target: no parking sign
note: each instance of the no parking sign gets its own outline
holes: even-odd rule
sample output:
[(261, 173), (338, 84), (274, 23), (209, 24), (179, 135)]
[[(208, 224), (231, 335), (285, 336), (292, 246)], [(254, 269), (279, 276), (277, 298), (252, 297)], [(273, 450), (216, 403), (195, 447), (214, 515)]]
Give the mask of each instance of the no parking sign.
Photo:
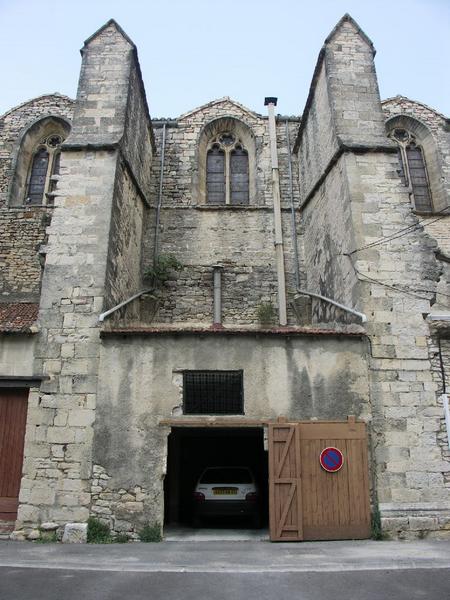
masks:
[(320, 453), (320, 462), (321, 466), (325, 471), (330, 472), (335, 472), (339, 471), (342, 467), (344, 463), (344, 458), (342, 452), (338, 449), (334, 447), (327, 447)]

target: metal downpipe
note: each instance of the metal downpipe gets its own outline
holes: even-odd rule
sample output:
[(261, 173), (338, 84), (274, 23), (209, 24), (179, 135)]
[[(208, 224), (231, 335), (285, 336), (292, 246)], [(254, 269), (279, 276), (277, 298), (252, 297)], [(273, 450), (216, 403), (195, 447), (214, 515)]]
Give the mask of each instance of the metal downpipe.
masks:
[(278, 289), (278, 302), (279, 324), (283, 326), (287, 325), (286, 288), (285, 279), (284, 256), (281, 216), (281, 205), (279, 175), (276, 136), (276, 127), (274, 111), (277, 102), (277, 98), (269, 97), (265, 99), (265, 104), (268, 108), (268, 117), (271, 157), (274, 218), (275, 241), (274, 239), (276, 258), (277, 277)]

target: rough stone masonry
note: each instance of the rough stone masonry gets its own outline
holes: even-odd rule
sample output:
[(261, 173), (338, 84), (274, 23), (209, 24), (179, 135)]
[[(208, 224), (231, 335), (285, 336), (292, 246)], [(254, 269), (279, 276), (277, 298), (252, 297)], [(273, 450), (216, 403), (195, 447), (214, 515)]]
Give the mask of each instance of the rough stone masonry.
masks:
[[(24, 454), (15, 537), (34, 539), (50, 525), (59, 533), (68, 524), (66, 539), (84, 540), (84, 524), (91, 515), (109, 524), (114, 535), (123, 534), (135, 540), (144, 524), (164, 525), (169, 419), (184, 418), (183, 372), (190, 371), (242, 371), (245, 419), (340, 420), (351, 414), (369, 423), (371, 502), (386, 535), (448, 537), (450, 530), (450, 461), (441, 396), (449, 382), (450, 217), (446, 216), (450, 187), (450, 139), (448, 119), (425, 105), (400, 96), (380, 102), (372, 42), (347, 14), (330, 34), (321, 49), (302, 117), (276, 117), (276, 131), (288, 321), (285, 328), (277, 326), (278, 283), (274, 242), (273, 183), (268, 119), (227, 97), (213, 101), (173, 119), (150, 119), (135, 45), (114, 21), (110, 21), (84, 43), (77, 99), (45, 95), (9, 111), (0, 118), (0, 303), (39, 305), (39, 319), (14, 326), (0, 323), (0, 386), (29, 386)], [(219, 135), (233, 136), (246, 152), (248, 168), (248, 203), (219, 205), (208, 202), (208, 154)], [(414, 205), (414, 188), (399, 177), (398, 147), (390, 135), (396, 128), (410, 132), (423, 154), (432, 204), (429, 213), (419, 214)], [(41, 205), (28, 205), (26, 191), (43, 132), (64, 131), (58, 172), (53, 172)], [(181, 268), (159, 286), (146, 276), (158, 255), (176, 257)], [(213, 325), (214, 294), (213, 270), (221, 270), (221, 323)], [(271, 321), (261, 324), (260, 313), (263, 305), (275, 308)]]

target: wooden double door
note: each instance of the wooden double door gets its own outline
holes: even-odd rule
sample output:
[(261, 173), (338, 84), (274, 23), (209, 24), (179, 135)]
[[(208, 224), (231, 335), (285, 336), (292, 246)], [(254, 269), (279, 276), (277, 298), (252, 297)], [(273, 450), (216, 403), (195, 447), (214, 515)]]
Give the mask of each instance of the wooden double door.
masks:
[(0, 389), (0, 520), (14, 521), (17, 517), (18, 499), (22, 472), (24, 445), (28, 398), (28, 389)]
[[(345, 422), (326, 422), (316, 421), (291, 423), (283, 422), (269, 424), (269, 498), (270, 536), (272, 541), (326, 540), (341, 539), (362, 539), (370, 537), (371, 521), (369, 495), (369, 477), (366, 424), (351, 417)], [(330, 464), (330, 470), (326, 470), (327, 452), (335, 462)], [(335, 459), (340, 455), (342, 465)]]

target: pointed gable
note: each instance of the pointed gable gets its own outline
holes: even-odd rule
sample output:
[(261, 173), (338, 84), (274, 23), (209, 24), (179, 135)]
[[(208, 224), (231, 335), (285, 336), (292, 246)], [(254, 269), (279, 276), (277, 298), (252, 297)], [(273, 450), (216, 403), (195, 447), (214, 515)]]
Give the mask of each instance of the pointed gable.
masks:
[(84, 48), (90, 45), (95, 41), (96, 41), (100, 38), (110, 37), (115, 35), (119, 36), (127, 42), (133, 49), (137, 49), (134, 43), (117, 22), (113, 19), (109, 19), (107, 22), (89, 37), (85, 40), (84, 44)]
[(335, 41), (346, 31), (352, 31), (352, 33), (358, 35), (363, 42), (370, 48), (374, 55), (376, 51), (373, 44), (371, 40), (365, 33), (354, 19), (347, 12), (338, 22), (330, 33), (325, 40), (324, 44), (328, 45)]
[(231, 112), (235, 112), (237, 108), (238, 111), (246, 114), (253, 119), (261, 117), (262, 116), (227, 96), (211, 101), (182, 114), (178, 119), (180, 121), (191, 117), (197, 113), (206, 111), (212, 108), (222, 108), (224, 113)]

